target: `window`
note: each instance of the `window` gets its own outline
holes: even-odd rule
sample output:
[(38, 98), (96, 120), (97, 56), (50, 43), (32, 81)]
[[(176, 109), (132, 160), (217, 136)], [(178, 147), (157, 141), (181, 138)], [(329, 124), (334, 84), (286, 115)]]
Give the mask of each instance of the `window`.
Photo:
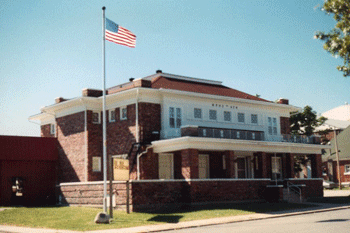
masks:
[(224, 121), (231, 121), (231, 112), (228, 111), (224, 111)]
[(220, 130), (220, 137), (223, 138), (224, 136), (224, 131), (222, 130)]
[(126, 120), (127, 118), (127, 107), (125, 106), (126, 107), (121, 107), (120, 110), (120, 120)]
[(244, 123), (245, 121), (245, 117), (244, 113), (238, 113), (238, 122)]
[(277, 135), (277, 119), (275, 118), (268, 117), (268, 134), (271, 135)]
[(109, 110), (109, 122), (115, 122), (115, 110)]
[(346, 174), (350, 175), (350, 165), (345, 165), (344, 168), (344, 174)]
[(169, 124), (170, 128), (180, 128), (182, 123), (181, 120), (182, 117), (181, 108), (177, 108), (171, 107), (169, 109)]
[(93, 172), (101, 172), (101, 157), (93, 157), (92, 160), (92, 168)]
[(277, 135), (277, 119), (275, 118), (273, 118), (273, 134), (276, 135)]
[(209, 155), (201, 154), (199, 154), (198, 157), (198, 173), (199, 179), (208, 179), (209, 177)]
[(252, 132), (252, 140), (255, 140), (256, 139), (255, 134), (255, 132)]
[(258, 115), (256, 114), (251, 114), (251, 123), (253, 124), (257, 124), (258, 122)]
[(206, 129), (203, 129), (203, 136), (206, 137), (207, 136), (206, 131)]
[(237, 131), (237, 137), (239, 140), (240, 136), (240, 131)]
[(51, 135), (55, 135), (55, 124), (50, 124), (50, 133)]
[(95, 124), (99, 124), (100, 122), (100, 112), (93, 112), (92, 115), (92, 122)]
[(194, 108), (194, 118), (197, 119), (201, 119), (202, 117), (202, 109), (198, 108)]
[(209, 110), (209, 119), (212, 120), (217, 120), (217, 111), (215, 110)]

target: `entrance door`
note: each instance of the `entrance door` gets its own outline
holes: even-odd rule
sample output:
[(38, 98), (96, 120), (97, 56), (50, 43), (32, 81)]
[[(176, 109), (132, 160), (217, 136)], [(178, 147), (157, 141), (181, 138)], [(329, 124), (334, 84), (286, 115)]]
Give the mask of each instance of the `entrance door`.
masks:
[(208, 179), (209, 177), (209, 156), (204, 154), (200, 154), (198, 155), (198, 159), (199, 167), (198, 165), (199, 171), (199, 179)]
[(247, 169), (246, 158), (237, 158), (237, 168), (238, 178), (247, 178)]
[(282, 179), (282, 162), (281, 157), (271, 157), (272, 176), (273, 179), (276, 180)]
[(159, 154), (159, 179), (173, 179), (173, 154)]

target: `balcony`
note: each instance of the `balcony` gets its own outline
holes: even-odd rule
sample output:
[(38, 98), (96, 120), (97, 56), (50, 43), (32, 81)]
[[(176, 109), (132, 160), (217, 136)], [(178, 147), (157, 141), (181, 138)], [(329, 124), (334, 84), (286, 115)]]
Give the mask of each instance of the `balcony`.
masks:
[(210, 128), (209, 127), (189, 126), (181, 127), (181, 136), (204, 137), (214, 138), (231, 139), (246, 140), (263, 141), (286, 142), (291, 143), (314, 144), (320, 144), (321, 141), (319, 136), (312, 136), (290, 135), (285, 134), (274, 136), (267, 135), (266, 137), (263, 131), (242, 130), (234, 129)]

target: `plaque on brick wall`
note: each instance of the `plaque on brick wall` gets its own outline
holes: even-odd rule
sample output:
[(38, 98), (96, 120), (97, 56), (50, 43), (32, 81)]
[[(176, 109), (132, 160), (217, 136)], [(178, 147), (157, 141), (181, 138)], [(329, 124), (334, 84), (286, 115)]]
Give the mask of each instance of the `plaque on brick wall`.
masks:
[(114, 174), (114, 180), (129, 180), (129, 161), (128, 159), (114, 158), (113, 162)]

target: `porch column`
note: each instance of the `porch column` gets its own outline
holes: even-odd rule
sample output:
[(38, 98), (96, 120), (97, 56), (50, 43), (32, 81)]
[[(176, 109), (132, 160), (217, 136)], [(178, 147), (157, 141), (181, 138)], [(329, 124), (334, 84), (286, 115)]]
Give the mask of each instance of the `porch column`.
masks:
[(287, 170), (287, 174), (286, 178), (294, 178), (294, 154), (288, 153), (286, 155), (287, 164), (286, 168)]
[(235, 178), (235, 160), (236, 158), (234, 154), (234, 151), (225, 151), (226, 162), (226, 166), (227, 172), (226, 171), (227, 177), (228, 178)]
[(310, 155), (309, 157), (311, 161), (311, 166), (312, 178), (321, 178), (322, 176), (322, 161), (321, 154)]
[(198, 161), (198, 150), (194, 149), (187, 149), (185, 150), (181, 150), (181, 171), (183, 179), (197, 179), (199, 178)]
[(272, 166), (269, 163), (270, 159), (268, 159), (268, 154), (264, 152), (261, 153), (262, 163), (261, 172), (262, 178), (270, 178), (269, 173), (269, 172), (268, 168)]

